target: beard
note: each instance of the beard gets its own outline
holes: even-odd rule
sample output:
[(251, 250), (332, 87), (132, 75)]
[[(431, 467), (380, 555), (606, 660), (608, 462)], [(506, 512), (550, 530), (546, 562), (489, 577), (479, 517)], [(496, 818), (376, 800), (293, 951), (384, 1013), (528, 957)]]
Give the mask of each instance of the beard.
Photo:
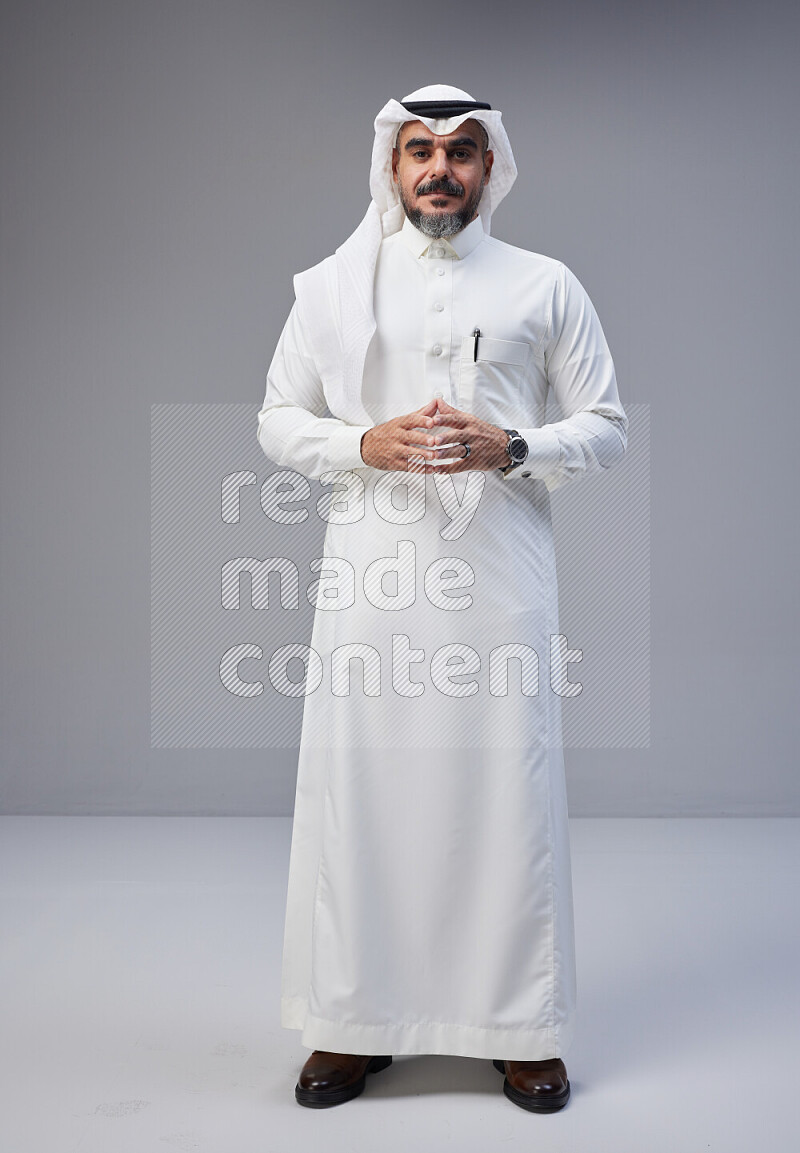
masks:
[[(425, 235), (435, 239), (451, 237), (460, 231), (475, 217), (483, 192), (486, 177), (482, 177), (480, 184), (458, 210), (444, 213), (425, 213), (420, 208), (410, 205), (405, 196), (402, 185), (398, 185), (399, 196), (404, 212), (414, 226)], [(444, 178), (419, 185), (416, 191), (417, 195), (425, 195), (437, 192), (444, 193), (454, 196), (464, 196), (465, 190), (459, 183)]]

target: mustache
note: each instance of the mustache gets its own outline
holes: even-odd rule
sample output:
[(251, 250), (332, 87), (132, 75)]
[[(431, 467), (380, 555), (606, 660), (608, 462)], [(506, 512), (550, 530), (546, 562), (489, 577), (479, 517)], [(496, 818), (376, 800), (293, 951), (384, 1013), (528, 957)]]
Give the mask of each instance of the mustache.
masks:
[(419, 196), (440, 193), (460, 197), (464, 195), (465, 189), (459, 183), (452, 181), (447, 178), (441, 178), (427, 182), (429, 183), (419, 185), (416, 189), (416, 195)]

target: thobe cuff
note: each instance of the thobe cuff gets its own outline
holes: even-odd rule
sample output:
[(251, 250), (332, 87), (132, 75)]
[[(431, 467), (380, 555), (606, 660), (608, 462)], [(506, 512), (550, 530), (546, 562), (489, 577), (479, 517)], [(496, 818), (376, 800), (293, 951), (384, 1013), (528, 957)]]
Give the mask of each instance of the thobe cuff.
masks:
[(330, 435), (328, 445), (328, 452), (331, 470), (348, 470), (365, 467), (365, 463), (361, 455), (360, 448), (362, 436), (373, 426), (346, 425), (342, 427), (334, 429)]
[(557, 434), (547, 426), (542, 428), (518, 429), (520, 435), (526, 440), (529, 449), (527, 458), (520, 464), (503, 475), (506, 481), (517, 478), (530, 479), (548, 479), (556, 473), (561, 457), (561, 445)]

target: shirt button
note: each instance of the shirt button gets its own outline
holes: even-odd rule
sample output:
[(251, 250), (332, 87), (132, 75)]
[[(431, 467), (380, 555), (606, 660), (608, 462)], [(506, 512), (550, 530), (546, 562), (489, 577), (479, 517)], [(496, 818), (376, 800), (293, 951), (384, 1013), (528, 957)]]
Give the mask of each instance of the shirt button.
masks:
[(529, 471), (526, 471), (521, 474), (522, 477), (530, 477), (530, 475), (531, 475)]
[(434, 344), (432, 351), (435, 356), (440, 356), (442, 352), (442, 346), (439, 344)]
[(444, 251), (443, 247), (437, 245), (432, 249), (434, 256), (440, 257), (444, 255)]
[(437, 275), (441, 277), (445, 275), (445, 269), (440, 267), (436, 269), (436, 271)]
[(439, 312), (443, 312), (444, 306), (441, 302), (436, 302), (433, 306), (435, 311)]

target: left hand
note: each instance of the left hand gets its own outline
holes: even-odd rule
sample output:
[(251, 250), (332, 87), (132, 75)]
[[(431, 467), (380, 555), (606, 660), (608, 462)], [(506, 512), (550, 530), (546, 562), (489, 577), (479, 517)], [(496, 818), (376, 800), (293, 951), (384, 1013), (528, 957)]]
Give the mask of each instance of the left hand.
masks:
[[(434, 437), (438, 446), (453, 440), (453, 436), (436, 434), (436, 425), (444, 425), (453, 429), (460, 443), (450, 447), (434, 449), (437, 458), (447, 463), (426, 463), (424, 473), (456, 472), (476, 470), (490, 471), (505, 466), (511, 462), (506, 449), (508, 437), (504, 429), (484, 421), (470, 413), (454, 408), (441, 398), (437, 398), (438, 410), (433, 417), (434, 425), (428, 429), (428, 434)], [(464, 455), (463, 442), (472, 446), (469, 456)]]

